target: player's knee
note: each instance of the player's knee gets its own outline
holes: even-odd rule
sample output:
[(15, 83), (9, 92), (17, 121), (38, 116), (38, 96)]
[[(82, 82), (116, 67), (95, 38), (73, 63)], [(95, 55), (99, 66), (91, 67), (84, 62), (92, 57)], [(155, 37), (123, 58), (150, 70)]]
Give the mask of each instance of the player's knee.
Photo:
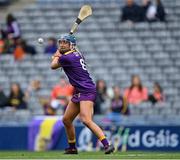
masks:
[(67, 126), (71, 124), (71, 122), (67, 117), (63, 117), (62, 121), (65, 126)]
[(86, 125), (87, 126), (89, 126), (92, 121), (92, 120), (86, 117), (81, 117), (81, 119), (82, 123)]

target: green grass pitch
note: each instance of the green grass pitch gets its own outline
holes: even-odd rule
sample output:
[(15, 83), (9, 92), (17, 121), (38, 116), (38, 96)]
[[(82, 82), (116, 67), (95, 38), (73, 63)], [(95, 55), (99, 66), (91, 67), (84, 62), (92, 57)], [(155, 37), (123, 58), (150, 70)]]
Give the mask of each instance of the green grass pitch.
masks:
[(81, 152), (77, 155), (64, 155), (62, 151), (58, 151), (40, 152), (36, 152), (18, 151), (11, 151), (13, 152), (7, 151), (0, 151), (0, 159), (42, 159), (84, 159), (117, 159), (124, 160), (141, 159), (139, 160), (148, 159), (167, 159), (171, 160), (176, 159), (180, 159), (180, 152), (173, 152), (175, 153), (169, 152), (134, 152), (117, 152), (110, 155), (104, 155), (104, 153), (102, 152)]

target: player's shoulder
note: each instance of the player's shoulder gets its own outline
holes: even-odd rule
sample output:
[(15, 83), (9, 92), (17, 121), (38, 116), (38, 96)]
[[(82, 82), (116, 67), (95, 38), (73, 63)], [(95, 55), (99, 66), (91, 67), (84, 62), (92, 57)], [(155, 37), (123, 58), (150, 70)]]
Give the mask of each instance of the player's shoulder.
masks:
[(72, 53), (66, 55), (67, 58), (72, 59), (74, 60), (82, 58), (81, 57), (81, 53), (77, 51), (73, 51)]
[(76, 60), (81, 58), (81, 53), (77, 51), (75, 51), (71, 52), (72, 53), (62, 55), (62, 58), (60, 59), (65, 60), (69, 60), (67, 61), (71, 60), (70, 61)]
[(81, 53), (77, 51), (74, 51), (73, 54), (73, 56), (77, 57), (81, 57)]

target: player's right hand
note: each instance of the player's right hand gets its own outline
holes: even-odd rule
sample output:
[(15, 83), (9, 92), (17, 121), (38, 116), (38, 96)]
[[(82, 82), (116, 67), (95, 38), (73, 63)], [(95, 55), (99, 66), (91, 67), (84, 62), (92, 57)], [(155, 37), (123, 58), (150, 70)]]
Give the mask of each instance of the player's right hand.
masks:
[(55, 57), (61, 57), (62, 55), (59, 51), (58, 49), (52, 57), (53, 60)]

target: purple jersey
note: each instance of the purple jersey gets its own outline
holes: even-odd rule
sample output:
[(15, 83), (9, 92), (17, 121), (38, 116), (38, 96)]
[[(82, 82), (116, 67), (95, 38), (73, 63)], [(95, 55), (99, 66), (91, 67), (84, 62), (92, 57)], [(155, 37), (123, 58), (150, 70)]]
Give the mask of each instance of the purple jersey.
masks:
[(64, 71), (68, 77), (69, 81), (70, 82), (72, 86), (74, 86), (77, 93), (86, 93), (91, 92), (89, 93), (94, 93), (96, 92), (96, 88), (95, 85), (92, 80), (87, 70), (86, 65), (84, 59), (81, 55), (81, 54), (75, 51), (71, 51), (66, 53), (59, 58), (59, 61)]

